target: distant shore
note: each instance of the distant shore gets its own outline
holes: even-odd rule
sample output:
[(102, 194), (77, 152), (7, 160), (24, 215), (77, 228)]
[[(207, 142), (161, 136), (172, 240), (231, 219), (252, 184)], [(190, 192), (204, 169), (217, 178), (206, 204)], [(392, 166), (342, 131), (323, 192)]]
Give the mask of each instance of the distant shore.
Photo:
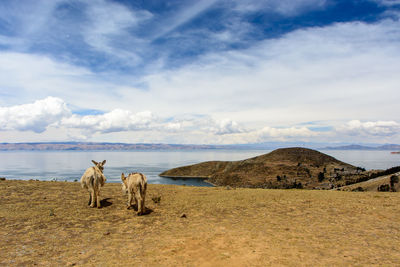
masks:
[(298, 146), (314, 148), (320, 150), (369, 150), (400, 151), (400, 145), (396, 144), (376, 145), (340, 145), (334, 146), (325, 144), (305, 143), (300, 144), (292, 143), (273, 143), (239, 144), (224, 145), (188, 144), (175, 144), (153, 143), (121, 143), (99, 142), (24, 142), (22, 143), (0, 143), (0, 151), (13, 151), (17, 150), (32, 151), (122, 151), (145, 150), (201, 150), (205, 149), (214, 150), (229, 149), (242, 150), (240, 149), (247, 150), (251, 149), (258, 150), (270, 150), (278, 148)]
[(16, 150), (33, 151), (104, 151), (119, 151), (142, 150), (188, 150), (209, 149), (213, 149), (236, 148), (232, 146), (204, 145), (195, 145), (173, 144), (156, 144), (148, 143), (150, 144), (141, 143), (137, 144), (119, 143), (108, 143), (86, 142), (67, 142), (55, 143), (49, 142), (51, 143), (0, 143), (0, 151), (12, 151)]

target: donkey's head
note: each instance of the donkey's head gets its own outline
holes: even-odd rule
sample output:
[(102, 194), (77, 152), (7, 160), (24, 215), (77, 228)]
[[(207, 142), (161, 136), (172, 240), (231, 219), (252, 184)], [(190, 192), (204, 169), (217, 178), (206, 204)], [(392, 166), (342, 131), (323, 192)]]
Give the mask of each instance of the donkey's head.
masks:
[(106, 161), (105, 159), (103, 162), (97, 162), (93, 160), (92, 159), (93, 164), (97, 167), (98, 167), (100, 171), (103, 171), (104, 167), (103, 166), (105, 165)]
[(127, 193), (128, 189), (127, 181), (127, 177), (125, 177), (124, 173), (121, 174), (122, 186), (122, 191), (126, 193)]

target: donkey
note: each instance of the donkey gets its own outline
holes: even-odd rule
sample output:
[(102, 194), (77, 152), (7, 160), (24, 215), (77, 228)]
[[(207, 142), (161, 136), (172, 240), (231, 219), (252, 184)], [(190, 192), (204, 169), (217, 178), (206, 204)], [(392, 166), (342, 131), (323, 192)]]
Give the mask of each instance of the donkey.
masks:
[(136, 210), (138, 211), (137, 215), (143, 215), (145, 212), (145, 198), (147, 187), (147, 181), (146, 176), (141, 173), (130, 173), (126, 178), (123, 172), (121, 175), (122, 185), (122, 190), (126, 193), (128, 193), (128, 199), (127, 206), (128, 210), (132, 205), (132, 201), (134, 197), (138, 209)]
[(81, 183), (82, 188), (87, 189), (89, 192), (89, 200), (88, 205), (90, 205), (90, 207), (95, 207), (96, 203), (97, 204), (97, 208), (101, 208), (101, 206), (99, 196), (100, 187), (105, 185), (106, 179), (106, 178), (103, 173), (104, 165), (106, 163), (106, 159), (102, 162), (97, 162), (93, 160), (92, 161), (95, 166), (88, 168), (82, 176), (80, 181)]

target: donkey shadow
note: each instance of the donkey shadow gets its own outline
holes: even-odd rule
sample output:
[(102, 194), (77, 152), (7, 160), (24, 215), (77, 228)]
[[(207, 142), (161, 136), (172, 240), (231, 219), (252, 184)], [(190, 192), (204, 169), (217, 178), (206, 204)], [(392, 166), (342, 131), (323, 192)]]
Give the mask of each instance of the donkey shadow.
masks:
[[(154, 210), (150, 208), (146, 207), (144, 209), (144, 213), (140, 214), (142, 215), (146, 215), (151, 214)], [(135, 204), (127, 208), (130, 209), (128, 210), (133, 209), (134, 211), (138, 211), (138, 209), (137, 204)]]
[(100, 201), (101, 207), (108, 207), (112, 205), (113, 203), (110, 201), (109, 200), (113, 199), (111, 198), (106, 198), (104, 199), (103, 199)]

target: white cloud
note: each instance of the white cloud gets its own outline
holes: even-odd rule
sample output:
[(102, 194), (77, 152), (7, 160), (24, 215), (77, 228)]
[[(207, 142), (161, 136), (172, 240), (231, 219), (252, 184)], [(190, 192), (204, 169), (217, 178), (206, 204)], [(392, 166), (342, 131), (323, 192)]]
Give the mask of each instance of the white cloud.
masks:
[(76, 138), (86, 139), (94, 134), (102, 134), (124, 132), (149, 131), (158, 132), (188, 134), (194, 132), (209, 134), (221, 135), (239, 133), (243, 131), (241, 127), (234, 121), (227, 119), (217, 121), (209, 117), (201, 117), (192, 116), (172, 121), (155, 115), (149, 111), (144, 111), (135, 113), (129, 110), (117, 108), (103, 114), (81, 116), (83, 115), (73, 114), (62, 99), (54, 97), (48, 97), (42, 100), (38, 100), (31, 104), (18, 105), (9, 107), (0, 107), (0, 130), (7, 131), (15, 130), (20, 131), (32, 131), (40, 134), (50, 128), (62, 128), (68, 131), (69, 136)]
[[(230, 119), (219, 120), (208, 116), (185, 115), (180, 118), (167, 118), (155, 115), (151, 111), (134, 112), (124, 109), (114, 109), (103, 114), (82, 116), (71, 112), (67, 105), (62, 99), (54, 97), (48, 97), (29, 104), (18, 105), (9, 107), (0, 107), (0, 131), (3, 131), (3, 138), (23, 138), (22, 132), (28, 132), (29, 137), (25, 137), (28, 141), (32, 136), (29, 132), (41, 134), (46, 141), (56, 140), (61, 141), (65, 139), (72, 140), (103, 140), (117, 136), (121, 141), (132, 142), (148, 142), (210, 144), (225, 144), (250, 143), (274, 141), (308, 141), (314, 142), (330, 140), (351, 140), (355, 137), (360, 141), (370, 140), (388, 142), (387, 137), (394, 137), (399, 135), (400, 129), (400, 123), (393, 121), (367, 121), (353, 120), (328, 130), (319, 131), (311, 129), (312, 123), (308, 126), (271, 127), (263, 125), (263, 127), (250, 129)], [(133, 135), (135, 139), (127, 138)], [(6, 139), (2, 141), (11, 141)]]
[(373, 0), (371, 1), (377, 2), (377, 3), (385, 6), (389, 6), (400, 5), (400, 0)]
[(162, 37), (175, 30), (175, 29), (191, 20), (204, 11), (213, 5), (218, 0), (205, 0), (201, 1), (196, 1), (186, 6), (171, 17), (166, 20), (162, 21), (162, 24), (158, 27), (156, 33), (150, 38), (154, 40), (158, 38)]
[[(63, 62), (43, 55), (11, 52), (0, 52), (0, 106), (9, 105), (15, 105), (34, 101), (51, 95), (60, 98), (69, 103), (70, 107), (79, 107), (83, 109), (104, 110), (111, 110), (121, 105), (130, 107), (137, 102), (142, 103), (140, 100), (143, 90), (135, 88), (131, 84), (135, 82), (134, 78), (127, 76), (116, 75), (115, 73), (95, 73), (86, 68)], [(131, 95), (123, 98), (119, 93), (119, 90), (129, 90), (130, 94), (135, 94), (134, 99)], [(146, 110), (146, 103), (142, 106), (138, 107), (139, 110)]]
[(215, 124), (216, 127), (212, 127), (211, 130), (213, 132), (218, 135), (232, 134), (236, 133), (240, 133), (244, 131), (239, 125), (238, 123), (229, 119), (222, 119), (224, 120), (217, 121)]
[(244, 130), (242, 129), (221, 134), (217, 132), (207, 132), (210, 133), (201, 139), (204, 143), (229, 144), (236, 144), (255, 143), (277, 141), (309, 141), (313, 142), (319, 138), (319, 140), (323, 140), (325, 136), (326, 136), (332, 133), (319, 132), (313, 131), (306, 127), (279, 127), (281, 128), (266, 126), (260, 129), (248, 129)]
[(88, 132), (98, 132), (102, 133), (117, 132), (125, 131), (148, 130), (157, 119), (153, 115), (150, 111), (139, 112), (135, 114), (130, 111), (121, 109), (115, 109), (111, 111), (101, 115), (96, 115), (80, 116), (75, 114), (70, 117), (65, 118), (61, 121), (60, 126), (64, 126), (70, 128), (78, 128), (83, 129)]
[(0, 107), (0, 130), (12, 130), (27, 131), (29, 130), (38, 133), (44, 132), (48, 126), (58, 121), (64, 117), (71, 114), (64, 101), (58, 98), (48, 97), (45, 99), (36, 101), (31, 104), (26, 104), (9, 107)]
[(54, 97), (48, 97), (44, 99), (33, 102), (35, 103), (19, 105), (8, 107), (0, 107), (0, 130), (7, 131), (13, 130), (24, 131), (32, 131), (38, 133), (42, 133), (49, 127), (63, 127), (67, 129), (82, 129), (84, 134), (103, 133), (129, 131), (148, 130), (154, 128), (158, 120), (151, 112), (147, 111), (133, 113), (129, 110), (115, 109), (100, 115), (92, 115), (82, 116), (73, 114), (62, 99)]
[(256, 12), (262, 10), (272, 13), (277, 13), (286, 16), (294, 16), (305, 11), (321, 9), (327, 4), (327, 0), (295, 0), (297, 1), (289, 0), (274, 0), (260, 1), (244, 0), (236, 1), (236, 10), (243, 12)]
[(178, 122), (169, 122), (165, 124), (164, 129), (165, 130), (169, 132), (179, 132), (182, 128), (182, 124)]
[[(137, 50), (137, 44), (145, 41), (134, 37), (129, 31), (140, 25), (140, 23), (151, 18), (152, 14), (149, 12), (144, 10), (134, 11), (121, 4), (115, 2), (100, 0), (84, 2), (87, 4), (86, 13), (90, 23), (85, 24), (84, 28), (83, 37), (88, 44), (97, 50), (104, 53), (109, 54), (122, 60), (129, 65), (135, 65), (141, 62), (141, 57), (132, 51)], [(133, 45), (136, 49), (131, 49)]]
[(317, 132), (312, 131), (306, 127), (296, 127), (282, 128), (264, 127), (260, 132), (260, 138), (268, 141), (268, 137), (279, 138), (292, 138), (311, 137), (318, 136)]
[(208, 134), (219, 135), (224, 135), (240, 133), (245, 132), (244, 128), (236, 122), (230, 119), (226, 118), (219, 120), (214, 119), (210, 116), (201, 116), (186, 115), (182, 116), (177, 116), (173, 121), (169, 122), (165, 122), (158, 126), (159, 130), (165, 130), (173, 132), (179, 132), (183, 133), (194, 132), (200, 132)]
[(358, 120), (352, 120), (343, 125), (338, 127), (337, 131), (343, 134), (347, 134), (353, 136), (392, 136), (400, 133), (400, 124), (394, 121), (379, 121), (371, 122), (373, 121), (362, 122)]
[(398, 90), (400, 67), (400, 53), (397, 48), (400, 43), (400, 22), (391, 20), (386, 20), (375, 24), (355, 23), (341, 23), (322, 28), (310, 28), (293, 32), (279, 39), (267, 40), (249, 49), (204, 55), (199, 61), (176, 70), (160, 72), (144, 77), (149, 89), (149, 97), (144, 98), (147, 103), (159, 100), (157, 107), (171, 116), (187, 110), (199, 114), (212, 114), (216, 119), (229, 118), (241, 124), (254, 123), (272, 125), (292, 125), (306, 121), (347, 121), (349, 114), (358, 118), (376, 120), (383, 119), (395, 120), (396, 110), (400, 112), (398, 104)]
[(6, 28), (6, 31), (14, 33), (9, 36), (4, 36), (0, 35), (0, 43), (18, 50), (26, 50), (34, 42), (40, 40), (48, 29), (50, 19), (55, 7), (62, 1), (58, 0), (51, 1), (40, 0), (36, 1), (26, 1), (22, 3), (18, 1), (2, 1), (2, 7), (0, 10), (0, 16)]
[[(0, 35), (0, 44), (19, 52), (37, 51), (58, 58), (87, 65), (96, 58), (102, 58), (103, 62), (95, 61), (99, 65), (104, 64), (103, 69), (110, 65), (134, 66), (141, 63), (143, 50), (147, 41), (136, 37), (131, 32), (153, 16), (150, 12), (143, 10), (134, 10), (114, 1), (104, 0), (87, 1), (83, 0), (57, 0), (51, 1), (39, 0), (37, 1), (27, 1), (22, 4), (17, 1), (4, 2), (4, 7), (0, 9), (0, 18), (6, 28)], [(13, 34), (1, 35), (8, 32)]]

